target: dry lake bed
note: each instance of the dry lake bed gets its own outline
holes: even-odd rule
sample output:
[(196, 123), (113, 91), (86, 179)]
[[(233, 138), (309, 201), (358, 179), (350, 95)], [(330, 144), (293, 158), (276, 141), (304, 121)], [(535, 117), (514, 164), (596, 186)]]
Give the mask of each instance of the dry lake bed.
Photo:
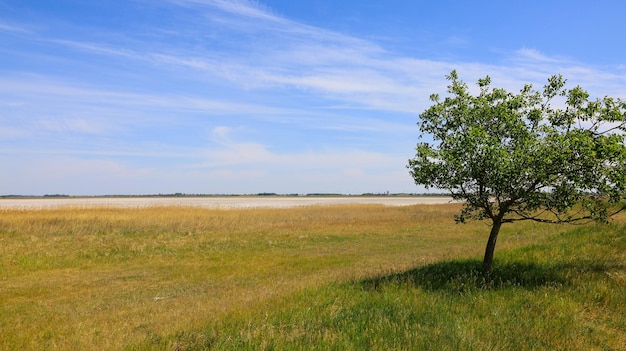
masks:
[(360, 204), (380, 204), (388, 206), (404, 206), (422, 204), (443, 204), (452, 202), (451, 198), (447, 197), (427, 196), (423, 197), (405, 196), (376, 196), (372, 197), (360, 196), (326, 197), (283, 197), (213, 196), (206, 197), (93, 197), (59, 198), (8, 198), (0, 199), (0, 209), (39, 209), (63, 207), (120, 207), (133, 208), (153, 206), (191, 206), (213, 208), (256, 208), (261, 207), (282, 208), (317, 205)]

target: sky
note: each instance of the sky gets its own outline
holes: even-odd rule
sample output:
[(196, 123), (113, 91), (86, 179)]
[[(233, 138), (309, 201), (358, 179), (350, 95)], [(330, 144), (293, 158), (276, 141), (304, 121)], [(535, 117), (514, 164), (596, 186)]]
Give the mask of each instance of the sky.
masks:
[(454, 69), (470, 85), (489, 74), (493, 85), (517, 91), (527, 82), (540, 89), (552, 74), (563, 74), (571, 88), (579, 84), (594, 97), (610, 96), (626, 99), (626, 38), (623, 34), (624, 1), (593, 0), (459, 1), (384, 0), (0, 0), (0, 195), (130, 195), (184, 193), (188, 194), (323, 193), (418, 193), (426, 190), (413, 182), (406, 167), (419, 140), (418, 115), (430, 106), (429, 95), (446, 91), (445, 75)]

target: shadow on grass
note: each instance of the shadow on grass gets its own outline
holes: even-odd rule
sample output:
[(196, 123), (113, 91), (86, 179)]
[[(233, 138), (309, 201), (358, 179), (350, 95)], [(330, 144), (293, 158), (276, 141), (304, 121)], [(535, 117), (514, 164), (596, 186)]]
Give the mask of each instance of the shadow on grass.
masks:
[(486, 274), (482, 269), (482, 262), (478, 260), (456, 260), (435, 263), (403, 272), (369, 279), (359, 282), (364, 288), (376, 290), (382, 287), (391, 285), (420, 287), (426, 290), (462, 293), (485, 290), (495, 290), (515, 287), (527, 289), (534, 289), (540, 287), (559, 287), (570, 284), (566, 274), (567, 268), (555, 265), (551, 266), (528, 263), (495, 262), (492, 272)]

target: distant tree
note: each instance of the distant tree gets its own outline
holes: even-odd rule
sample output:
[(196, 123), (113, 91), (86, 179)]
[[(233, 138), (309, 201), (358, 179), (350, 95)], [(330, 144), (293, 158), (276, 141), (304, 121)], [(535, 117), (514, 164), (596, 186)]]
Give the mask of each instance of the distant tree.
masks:
[(470, 93), (466, 84), (458, 78), (456, 71), (445, 77), (451, 82), (448, 88), (449, 97), (442, 100), (436, 93), (430, 97), (434, 104), (420, 115), (420, 140), (432, 140), (418, 143), (415, 157), (409, 160), (407, 168), (417, 184), (449, 191), (454, 199), (463, 201), (463, 209), (454, 217), (458, 224), (470, 219), (490, 219), (492, 225), (483, 260), (483, 270), (491, 271), (496, 240), (503, 223), (528, 220), (547, 223), (579, 223), (587, 221), (607, 221), (609, 217), (625, 209), (624, 200), (626, 185), (626, 102), (609, 97), (591, 101), (588, 93), (579, 86), (566, 91), (562, 75), (552, 76), (541, 92), (534, 90), (531, 85), (525, 85), (517, 95), (502, 89), (490, 87), (491, 80), (488, 76), (478, 80), (479, 91), (475, 96)]

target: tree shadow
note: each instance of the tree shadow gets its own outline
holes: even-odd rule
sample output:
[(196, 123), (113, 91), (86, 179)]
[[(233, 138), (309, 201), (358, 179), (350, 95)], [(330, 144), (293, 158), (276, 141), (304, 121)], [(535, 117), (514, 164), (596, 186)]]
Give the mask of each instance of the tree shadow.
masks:
[(377, 290), (382, 287), (391, 285), (400, 286), (419, 287), (426, 290), (456, 293), (464, 293), (487, 290), (495, 290), (511, 288), (535, 289), (541, 287), (552, 287), (556, 288), (572, 284), (566, 273), (567, 269), (564, 265), (547, 265), (528, 263), (506, 262), (496, 262), (492, 271), (487, 273), (482, 270), (482, 261), (470, 259), (471, 260), (458, 260), (438, 262), (402, 272), (363, 280), (358, 283), (366, 289)]

